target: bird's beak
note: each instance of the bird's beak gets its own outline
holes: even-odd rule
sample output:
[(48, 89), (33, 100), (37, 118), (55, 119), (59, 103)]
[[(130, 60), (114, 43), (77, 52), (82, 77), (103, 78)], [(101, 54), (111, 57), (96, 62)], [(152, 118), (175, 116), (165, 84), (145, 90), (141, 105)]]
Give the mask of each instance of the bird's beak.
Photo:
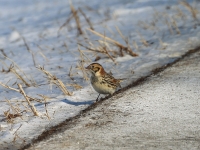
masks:
[(90, 65), (85, 68), (86, 70), (90, 70)]

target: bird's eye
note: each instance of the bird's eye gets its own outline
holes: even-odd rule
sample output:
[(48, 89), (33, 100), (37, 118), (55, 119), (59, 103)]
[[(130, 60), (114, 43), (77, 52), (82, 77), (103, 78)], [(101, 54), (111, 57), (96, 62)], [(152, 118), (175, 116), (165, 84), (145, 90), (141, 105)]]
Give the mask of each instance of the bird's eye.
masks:
[(98, 67), (96, 67), (92, 69), (96, 72), (97, 72), (101, 69)]

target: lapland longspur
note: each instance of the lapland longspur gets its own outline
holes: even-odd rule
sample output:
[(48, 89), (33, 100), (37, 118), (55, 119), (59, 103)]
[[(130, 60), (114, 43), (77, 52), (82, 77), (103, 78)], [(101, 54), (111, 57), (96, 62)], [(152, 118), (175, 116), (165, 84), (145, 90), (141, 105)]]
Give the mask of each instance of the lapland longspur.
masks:
[(99, 94), (96, 100), (97, 102), (100, 95), (101, 94), (109, 94), (111, 95), (118, 89), (116, 88), (121, 87), (120, 82), (124, 79), (116, 79), (105, 71), (103, 67), (99, 64), (97, 63), (93, 63), (86, 67), (86, 69), (90, 71), (91, 75), (91, 76), (90, 80), (92, 85), (96, 92), (100, 93)]

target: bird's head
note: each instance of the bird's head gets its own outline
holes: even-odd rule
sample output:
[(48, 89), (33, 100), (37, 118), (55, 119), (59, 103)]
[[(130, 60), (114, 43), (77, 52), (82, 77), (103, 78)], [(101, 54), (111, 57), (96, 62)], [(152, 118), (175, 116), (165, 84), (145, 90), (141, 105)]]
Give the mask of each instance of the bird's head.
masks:
[(92, 72), (92, 75), (96, 76), (100, 76), (105, 74), (104, 68), (99, 64), (97, 63), (93, 63), (91, 64), (84, 69), (86, 69), (90, 71), (91, 74)]

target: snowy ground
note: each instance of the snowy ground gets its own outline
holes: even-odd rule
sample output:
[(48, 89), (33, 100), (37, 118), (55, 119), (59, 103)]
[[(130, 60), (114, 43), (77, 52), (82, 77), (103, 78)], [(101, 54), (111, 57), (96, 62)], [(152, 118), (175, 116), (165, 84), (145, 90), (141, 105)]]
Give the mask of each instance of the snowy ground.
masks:
[(131, 88), (124, 92), (118, 94), (101, 103), (96, 107), (89, 111), (83, 113), (81, 117), (74, 119), (66, 124), (65, 126), (58, 127), (58, 132), (51, 134), (44, 139), (39, 141), (27, 149), (29, 150), (53, 150), (55, 149), (64, 150), (68, 149), (73, 150), (78, 150), (82, 149), (87, 150), (138, 150), (187, 150), (191, 149), (196, 150), (200, 150), (200, 144), (199, 140), (200, 134), (200, 121), (199, 117), (200, 97), (200, 72), (199, 67), (200, 55), (200, 51), (187, 57), (163, 71), (146, 79), (143, 83)]
[[(74, 17), (63, 28), (62, 26), (71, 15), (71, 11), (69, 3), (63, 0), (54, 1), (45, 0), (41, 1), (37, 0), (33, 1), (19, 0), (17, 2), (13, 0), (2, 0), (0, 3), (0, 14), (1, 20), (0, 25), (1, 67), (3, 68), (0, 77), (0, 82), (16, 89), (18, 89), (17, 83), (21, 83), (26, 94), (32, 97), (41, 98), (38, 93), (49, 97), (48, 101), (47, 109), (50, 119), (47, 118), (46, 111), (44, 103), (32, 101), (40, 115), (39, 117), (33, 115), (32, 111), (26, 112), (27, 103), (22, 95), (15, 91), (0, 86), (0, 139), (0, 148), (11, 147), (19, 147), (30, 142), (34, 138), (41, 134), (45, 130), (51, 126), (55, 125), (70, 117), (74, 116), (89, 105), (93, 103), (96, 98), (97, 94), (91, 87), (88, 81), (84, 79), (84, 73), (80, 70), (81, 66), (85, 66), (94, 61), (97, 56), (102, 57), (98, 62), (102, 64), (108, 72), (111, 71), (115, 77), (124, 78), (128, 79), (122, 83), (123, 87), (143, 76), (149, 75), (152, 70), (175, 60), (189, 50), (199, 46), (200, 34), (200, 29), (199, 22), (200, 14), (195, 10), (200, 10), (200, 3), (197, 1), (188, 1), (190, 5), (180, 4), (176, 1), (171, 0), (161, 1), (144, 0), (132, 1), (89, 1), (80, 1), (76, 0), (72, 1), (75, 10), (81, 9), (90, 20), (95, 31), (100, 33), (119, 42), (125, 46), (127, 45), (123, 38), (116, 29), (117, 26), (125, 38), (128, 38), (129, 46), (139, 56), (133, 57), (124, 52), (124, 57), (117, 57), (119, 48), (105, 40), (87, 30), (90, 26), (82, 14), (78, 12), (81, 28), (84, 34), (79, 36)], [(48, 83), (46, 76), (34, 66), (39, 66), (39, 65), (63, 81), (69, 91), (73, 92), (73, 96), (64, 96), (61, 90), (54, 85)], [(23, 111), (23, 116), (11, 119), (9, 124), (3, 113), (10, 109), (10, 113), (15, 113), (6, 100), (8, 100), (19, 112)], [(101, 47), (106, 47), (112, 57), (113, 55), (114, 63), (107, 55), (92, 51), (76, 44), (79, 43), (97, 51)], [(9, 71), (9, 67), (12, 63), (19, 74), (23, 76), (30, 86), (25, 85), (13, 72)], [(77, 84), (82, 88), (77, 90), (69, 84)], [(23, 39), (23, 37), (28, 45), (28, 50)], [(68, 75), (70, 71), (73, 81)]]

